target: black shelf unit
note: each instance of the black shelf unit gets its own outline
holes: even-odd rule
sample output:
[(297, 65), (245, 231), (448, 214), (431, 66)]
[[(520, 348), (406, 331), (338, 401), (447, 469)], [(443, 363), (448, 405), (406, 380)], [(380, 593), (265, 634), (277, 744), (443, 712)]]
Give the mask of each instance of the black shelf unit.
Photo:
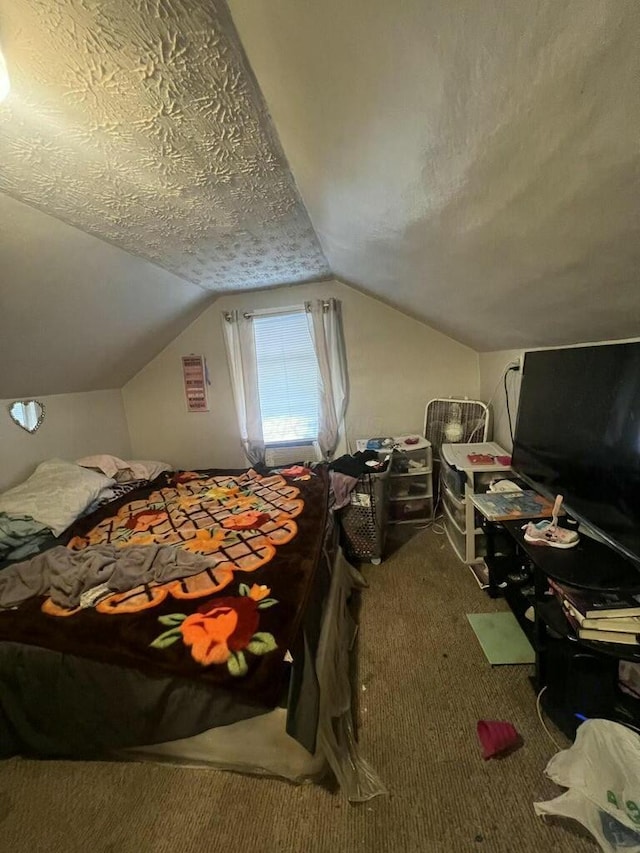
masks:
[(523, 527), (526, 523), (526, 518), (501, 522), (502, 526), (516, 544), (517, 548), (529, 558), (545, 576), (567, 585), (593, 591), (617, 591), (622, 589), (633, 592), (640, 592), (640, 570), (606, 545), (582, 534), (578, 545), (570, 549), (558, 549), (528, 543), (524, 538)]
[[(581, 716), (601, 716), (640, 728), (640, 702), (622, 693), (616, 684), (619, 660), (640, 661), (640, 646), (589, 641), (578, 637), (565, 617), (560, 603), (549, 591), (548, 579), (583, 590), (640, 592), (640, 570), (603, 544), (583, 535), (575, 549), (562, 549), (533, 545), (525, 541), (523, 528), (527, 518), (500, 522), (483, 521), (487, 539), (488, 594), (492, 597), (504, 597), (533, 646), (536, 657), (532, 685), (537, 692), (546, 687), (542, 701), (544, 709), (564, 733), (573, 738)], [(504, 543), (505, 533), (512, 547), (496, 552), (496, 542)], [(527, 619), (524, 613), (533, 606), (534, 620)]]

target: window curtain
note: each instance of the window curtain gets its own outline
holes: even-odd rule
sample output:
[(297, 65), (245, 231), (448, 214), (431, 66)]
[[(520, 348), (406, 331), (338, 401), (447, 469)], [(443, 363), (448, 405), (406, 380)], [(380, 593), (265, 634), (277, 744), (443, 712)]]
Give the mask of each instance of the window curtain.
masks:
[(236, 311), (223, 313), (223, 328), (233, 394), (243, 450), (251, 465), (264, 464), (265, 454), (265, 446), (263, 434), (259, 399), (257, 363), (253, 322), (253, 318)]
[(320, 381), (319, 396), (318, 443), (325, 459), (331, 459), (337, 446), (346, 410), (348, 398), (348, 376), (340, 304), (339, 300), (314, 300), (305, 303), (308, 324), (318, 363)]

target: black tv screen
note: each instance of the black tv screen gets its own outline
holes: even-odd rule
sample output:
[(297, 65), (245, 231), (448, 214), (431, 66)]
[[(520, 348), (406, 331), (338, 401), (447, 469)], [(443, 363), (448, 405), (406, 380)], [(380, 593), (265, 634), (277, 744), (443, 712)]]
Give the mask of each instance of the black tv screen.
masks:
[(640, 567), (640, 342), (529, 352), (525, 356), (513, 452), (513, 468), (531, 485), (550, 498), (562, 493), (567, 511)]

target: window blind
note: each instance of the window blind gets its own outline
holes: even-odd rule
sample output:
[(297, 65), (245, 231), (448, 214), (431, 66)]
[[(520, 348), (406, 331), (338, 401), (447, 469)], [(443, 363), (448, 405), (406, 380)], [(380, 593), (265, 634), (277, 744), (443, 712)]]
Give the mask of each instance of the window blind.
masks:
[(254, 330), (258, 371), (258, 384), (263, 432), (265, 443), (313, 440), (317, 438), (318, 424), (319, 376), (316, 357), (305, 314), (301, 312), (254, 317)]

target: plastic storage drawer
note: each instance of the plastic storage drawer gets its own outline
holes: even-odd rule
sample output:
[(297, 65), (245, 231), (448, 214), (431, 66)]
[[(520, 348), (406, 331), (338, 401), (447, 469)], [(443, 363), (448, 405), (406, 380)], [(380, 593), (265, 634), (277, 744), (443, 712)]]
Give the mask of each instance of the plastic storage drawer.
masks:
[(440, 477), (441, 483), (445, 484), (451, 493), (460, 500), (464, 496), (465, 492), (466, 477), (465, 473), (456, 469), (447, 463), (443, 458), (440, 464)]
[(428, 523), (427, 513), (430, 513), (431, 507), (431, 497), (422, 500), (402, 501), (403, 500), (390, 502), (389, 511), (389, 521), (394, 522), (423, 521)]
[(444, 482), (442, 485), (442, 496), (443, 502), (450, 516), (456, 524), (462, 533), (466, 533), (466, 502), (454, 496)]

